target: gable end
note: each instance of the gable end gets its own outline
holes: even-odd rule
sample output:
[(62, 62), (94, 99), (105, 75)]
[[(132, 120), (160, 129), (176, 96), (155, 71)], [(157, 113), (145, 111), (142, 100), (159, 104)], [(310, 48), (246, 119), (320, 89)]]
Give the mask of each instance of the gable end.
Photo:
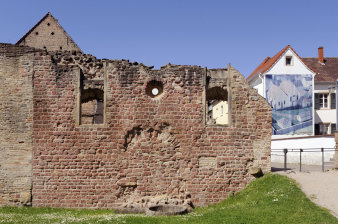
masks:
[(77, 45), (61, 26), (55, 18), (48, 12), (41, 20), (20, 39), (16, 44), (22, 46), (28, 46), (49, 51), (60, 51), (58, 50), (67, 51), (77, 51), (82, 52), (80, 48)]

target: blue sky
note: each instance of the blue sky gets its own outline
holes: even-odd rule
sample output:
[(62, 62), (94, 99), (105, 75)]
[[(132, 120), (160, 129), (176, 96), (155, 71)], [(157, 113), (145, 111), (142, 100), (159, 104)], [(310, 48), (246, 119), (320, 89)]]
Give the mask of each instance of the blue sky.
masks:
[(324, 46), (324, 56), (331, 57), (338, 57), (338, 0), (285, 0), (281, 1), (265, 0), (210, 1), (174, 0), (167, 1), (139, 0), (107, 1), (101, 0), (82, 1), (72, 0), (36, 0), (26, 1), (12, 0), (2, 2), (0, 9), (0, 42), (15, 43), (49, 11), (57, 18), (62, 26), (85, 53), (92, 54), (99, 58), (124, 59), (141, 62), (147, 65), (153, 65), (157, 68), (168, 63), (179, 64), (199, 65), (203, 67), (213, 68), (226, 67), (229, 62), (247, 77), (259, 64), (266, 56), (272, 56), (284, 47), (289, 44), (303, 57), (316, 57), (318, 46)]

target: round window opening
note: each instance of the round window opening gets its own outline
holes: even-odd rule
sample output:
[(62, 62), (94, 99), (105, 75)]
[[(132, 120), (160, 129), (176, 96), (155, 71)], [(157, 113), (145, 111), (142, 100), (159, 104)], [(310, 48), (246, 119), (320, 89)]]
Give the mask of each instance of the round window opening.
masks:
[(154, 98), (162, 94), (163, 90), (163, 83), (159, 81), (153, 80), (154, 81), (150, 81), (147, 85), (146, 90), (146, 94), (151, 97)]
[(159, 93), (159, 91), (156, 87), (152, 89), (152, 95), (157, 96)]

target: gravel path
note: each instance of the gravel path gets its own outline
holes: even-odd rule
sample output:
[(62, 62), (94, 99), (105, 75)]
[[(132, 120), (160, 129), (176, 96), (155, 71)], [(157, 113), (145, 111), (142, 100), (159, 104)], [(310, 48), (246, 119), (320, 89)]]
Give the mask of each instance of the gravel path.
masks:
[(327, 172), (321, 172), (317, 171), (311, 172), (307, 172), (289, 171), (285, 172), (281, 171), (277, 172), (278, 173), (289, 177), (297, 181), (303, 191), (312, 201), (321, 206), (330, 210), (332, 214), (338, 218), (338, 171), (334, 170), (331, 170)]

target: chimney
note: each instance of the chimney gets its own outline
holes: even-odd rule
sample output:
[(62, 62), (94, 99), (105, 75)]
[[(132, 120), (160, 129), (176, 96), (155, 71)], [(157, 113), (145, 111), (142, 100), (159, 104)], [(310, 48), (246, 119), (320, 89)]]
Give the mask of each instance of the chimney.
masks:
[(324, 63), (324, 56), (323, 47), (321, 46), (319, 47), (318, 48), (318, 59), (320, 63)]

